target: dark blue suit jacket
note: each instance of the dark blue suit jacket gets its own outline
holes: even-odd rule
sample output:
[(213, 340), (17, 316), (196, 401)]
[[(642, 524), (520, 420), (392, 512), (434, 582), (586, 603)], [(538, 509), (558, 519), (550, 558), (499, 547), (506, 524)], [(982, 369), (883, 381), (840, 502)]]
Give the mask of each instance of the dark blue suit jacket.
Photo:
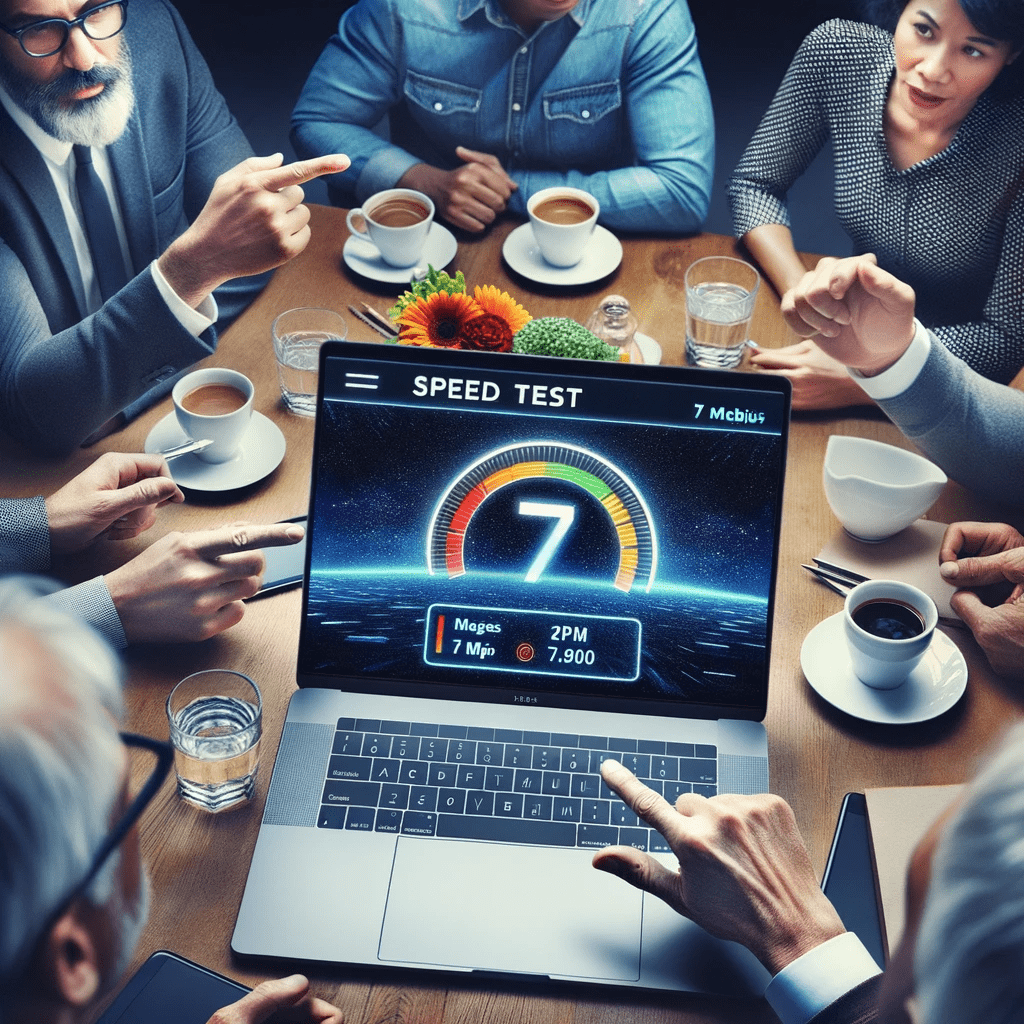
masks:
[[(125, 134), (108, 149), (121, 202), (136, 277), (92, 315), (85, 316), (85, 298), (71, 239), (52, 180), (39, 153), (0, 106), (0, 427), (32, 448), (66, 452), (121, 409), (130, 415), (168, 390), (172, 378), (216, 348), (215, 328), (194, 339), (175, 319), (158, 292), (148, 267), (199, 213), (218, 175), (253, 153), (213, 83), (210, 73), (176, 11), (164, 0), (132, 0), (124, 36), (132, 57), (137, 105)], [(266, 282), (266, 275), (230, 282), (216, 292), (222, 330), (244, 309)]]

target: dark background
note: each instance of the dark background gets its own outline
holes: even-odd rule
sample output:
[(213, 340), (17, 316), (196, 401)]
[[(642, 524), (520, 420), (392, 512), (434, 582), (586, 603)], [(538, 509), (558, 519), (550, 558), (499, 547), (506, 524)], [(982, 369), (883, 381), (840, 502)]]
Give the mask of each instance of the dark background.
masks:
[[(288, 140), (290, 113), (308, 72), (336, 25), (339, 16), (354, 0), (179, 0), (177, 5), (229, 105), (258, 154), (281, 150), (291, 159), (294, 155)], [(732, 234), (724, 188), (730, 174), (779, 83), (799, 43), (812, 27), (832, 17), (855, 17), (861, 0), (780, 0), (691, 0), (690, 7), (697, 27), (700, 52), (715, 109), (717, 148), (715, 182), (707, 231)], [(790, 193), (797, 247), (806, 251), (841, 255), (850, 252), (849, 242), (833, 216), (830, 154), (823, 153)], [(327, 203), (326, 189), (319, 181), (306, 186), (309, 201)]]

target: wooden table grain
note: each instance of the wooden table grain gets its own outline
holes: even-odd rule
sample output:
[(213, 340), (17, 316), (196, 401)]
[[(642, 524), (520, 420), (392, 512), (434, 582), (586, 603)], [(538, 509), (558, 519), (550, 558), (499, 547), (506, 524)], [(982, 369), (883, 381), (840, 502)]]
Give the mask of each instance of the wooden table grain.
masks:
[[(817, 870), (822, 870), (842, 795), (865, 787), (962, 782), (995, 736), (1021, 713), (1014, 690), (994, 677), (973, 639), (963, 630), (949, 630), (971, 670), (967, 694), (956, 708), (929, 724), (898, 728), (866, 724), (840, 713), (814, 695), (799, 669), (800, 642), (816, 623), (839, 609), (841, 599), (813, 581), (801, 567), (838, 528), (821, 488), (821, 466), (828, 437), (834, 433), (866, 437), (911, 448), (892, 424), (875, 411), (797, 416), (792, 423), (785, 491), (767, 725), (772, 789), (791, 802)], [(153, 883), (152, 913), (134, 962), (165, 946), (249, 984), (292, 970), (291, 965), (238, 962), (230, 954), (229, 942), (255, 839), (289, 695), (293, 692), (301, 595), (295, 590), (253, 601), (239, 626), (203, 644), (134, 649), (126, 655), (128, 723), (136, 731), (167, 736), (164, 702), (173, 683), (190, 672), (211, 666), (236, 668), (256, 679), (264, 695), (264, 737), (257, 795), (251, 806), (209, 817), (179, 802), (169, 780), (141, 822), (142, 846)], [(313, 206), (313, 240), (305, 252), (277, 273), (267, 289), (227, 333), (206, 365), (227, 365), (247, 373), (256, 385), (256, 409), (276, 421), (288, 439), (285, 461), (269, 479), (227, 496), (191, 494), (185, 505), (165, 507), (151, 532), (131, 542), (104, 544), (73, 566), (57, 566), (69, 578), (83, 578), (114, 567), (167, 531), (197, 529), (239, 520), (271, 521), (306, 511), (314, 421), (290, 415), (280, 401), (270, 338), (270, 322), (282, 310), (307, 304), (331, 307), (346, 315), (352, 340), (378, 341), (378, 336), (347, 313), (346, 305), (366, 301), (385, 311), (399, 289), (354, 277), (343, 265), (344, 211)], [(481, 983), (413, 972), (318, 966), (308, 968), (316, 992), (339, 1005), (353, 1024), (387, 1021), (397, 1024), (528, 1021), (534, 1024), (644, 1021), (653, 1024), (748, 1024), (775, 1020), (763, 1003), (587, 987)], [(534, 316), (567, 315), (583, 321), (606, 293), (620, 293), (630, 300), (643, 332), (658, 340), (668, 363), (682, 363), (685, 330), (683, 276), (691, 262), (706, 255), (743, 255), (734, 239), (707, 234), (684, 239), (625, 237), (623, 265), (596, 285), (561, 290), (527, 281), (507, 269), (500, 245), (517, 223), (503, 220), (482, 237), (461, 236), (453, 268), (464, 271), (469, 286), (492, 283), (512, 293)], [(102, 444), (61, 460), (40, 460), (0, 441), (2, 494), (47, 494), (87, 465), (102, 449), (140, 450), (149, 431), (172, 408), (168, 399)], [(981, 501), (951, 482), (929, 515), (937, 520), (992, 519), (1021, 523), (1011, 510)], [(795, 341), (779, 314), (777, 296), (766, 283), (758, 296), (751, 336), (764, 346), (775, 347)], [(338, 878), (338, 885), (359, 885), (359, 879)]]

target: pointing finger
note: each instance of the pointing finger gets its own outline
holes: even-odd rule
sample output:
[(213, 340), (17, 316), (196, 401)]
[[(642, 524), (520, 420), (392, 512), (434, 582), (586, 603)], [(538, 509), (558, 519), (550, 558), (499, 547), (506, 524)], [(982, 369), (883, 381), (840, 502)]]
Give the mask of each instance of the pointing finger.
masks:
[(351, 162), (345, 154), (333, 154), (325, 156), (291, 163), (273, 169), (262, 175), (262, 186), (269, 191), (278, 191), (288, 186), (299, 185), (323, 175), (341, 172), (347, 169)]
[(663, 828), (678, 824), (678, 816), (672, 807), (662, 796), (643, 784), (626, 768), (615, 759), (608, 759), (602, 762), (600, 769), (603, 780), (640, 818), (667, 836)]
[(303, 527), (293, 523), (263, 525), (243, 523), (236, 523), (216, 530), (204, 531), (195, 535), (193, 539), (195, 550), (204, 557), (211, 558), (236, 552), (251, 550), (255, 548), (283, 546), (293, 544), (301, 540), (305, 534)]

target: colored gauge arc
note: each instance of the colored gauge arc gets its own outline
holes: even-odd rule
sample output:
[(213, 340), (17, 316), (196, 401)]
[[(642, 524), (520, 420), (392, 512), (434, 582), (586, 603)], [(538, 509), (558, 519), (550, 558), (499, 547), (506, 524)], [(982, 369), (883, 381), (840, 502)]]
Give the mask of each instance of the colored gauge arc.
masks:
[(507, 446), (488, 453), (460, 474), (448, 487), (435, 508), (428, 531), (427, 544), (428, 571), (432, 574), (446, 573), (451, 579), (465, 574), (465, 539), (473, 517), (488, 498), (503, 487), (525, 480), (540, 478), (563, 480), (589, 493), (603, 506), (613, 525), (619, 544), (618, 562), (613, 586), (626, 593), (636, 587), (649, 591), (655, 579), (658, 556), (656, 535), (649, 510), (642, 496), (624, 473), (602, 456), (583, 448), (559, 442), (538, 441)]

